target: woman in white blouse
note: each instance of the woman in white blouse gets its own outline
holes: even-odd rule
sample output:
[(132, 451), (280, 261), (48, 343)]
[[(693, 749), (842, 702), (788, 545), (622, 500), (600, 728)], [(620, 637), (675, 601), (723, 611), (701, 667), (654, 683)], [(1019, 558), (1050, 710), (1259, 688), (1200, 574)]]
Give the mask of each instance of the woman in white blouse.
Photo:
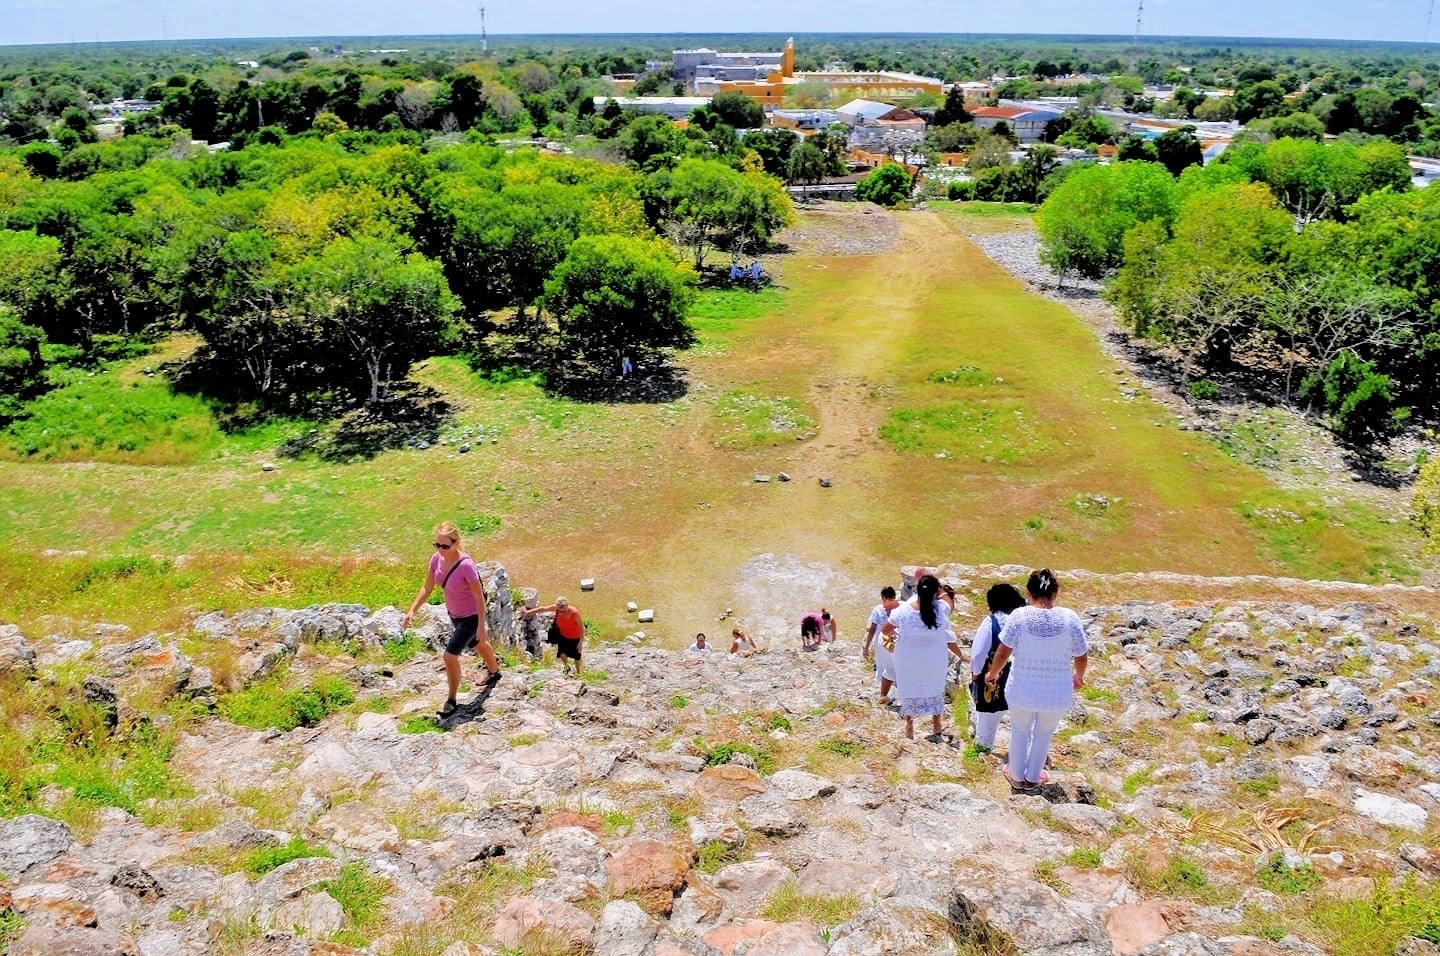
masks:
[(999, 637), (1001, 645), (984, 677), (987, 684), (996, 684), (1007, 661), (1014, 660), (1005, 690), (1011, 721), (1011, 744), (1005, 773), (1013, 788), (1030, 791), (1039, 787), (1053, 734), (1064, 714), (1073, 704), (1075, 691), (1083, 687), (1087, 661), (1088, 645), (1080, 617), (1073, 611), (1053, 604), (1060, 585), (1049, 568), (1032, 572), (1026, 586), (1032, 603), (1011, 613)]

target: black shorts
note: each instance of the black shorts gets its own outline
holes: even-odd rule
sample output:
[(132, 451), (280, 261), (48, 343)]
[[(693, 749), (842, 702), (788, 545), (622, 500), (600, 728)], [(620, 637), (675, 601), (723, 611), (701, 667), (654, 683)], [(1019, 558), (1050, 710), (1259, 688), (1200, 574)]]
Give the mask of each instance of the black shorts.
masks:
[(567, 657), (577, 661), (581, 660), (581, 643), (582, 639), (572, 639), (561, 637), (556, 642), (557, 651), (557, 657)]
[(454, 632), (445, 647), (445, 652), (458, 656), (467, 648), (475, 644), (479, 626), (479, 614), (457, 618), (452, 615), (451, 620), (454, 627)]

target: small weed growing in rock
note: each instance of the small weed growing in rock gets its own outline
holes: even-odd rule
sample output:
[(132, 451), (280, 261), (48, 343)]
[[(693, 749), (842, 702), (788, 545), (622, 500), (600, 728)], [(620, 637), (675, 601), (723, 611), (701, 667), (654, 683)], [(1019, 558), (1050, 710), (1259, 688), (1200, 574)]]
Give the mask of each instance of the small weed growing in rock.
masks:
[(583, 672), (579, 679), (584, 683), (588, 685), (599, 685), (609, 680), (609, 674), (602, 670), (591, 669)]
[(242, 956), (252, 951), (251, 942), (261, 937), (262, 931), (254, 915), (244, 919), (232, 918), (222, 923), (212, 942), (212, 952), (220, 956)]
[(538, 742), (544, 738), (540, 735), (535, 733), (527, 733), (523, 734), (518, 734), (507, 738), (507, 744), (513, 748), (528, 746)]
[(689, 698), (683, 695), (676, 695), (670, 698), (670, 705), (675, 709), (683, 709), (689, 702)]
[(1102, 860), (1100, 852), (1089, 848), (1078, 848), (1071, 851), (1066, 858), (1065, 863), (1078, 869), (1095, 869), (1102, 865)]
[(313, 847), (305, 843), (303, 839), (295, 836), (287, 844), (277, 847), (266, 847), (255, 850), (250, 856), (246, 866), (247, 871), (257, 876), (267, 873), (286, 863), (302, 858), (331, 857), (331, 852), (322, 847)]
[(854, 757), (864, 753), (866, 747), (862, 744), (848, 739), (832, 738), (820, 741), (815, 745), (817, 750), (843, 757)]
[(1262, 798), (1268, 796), (1279, 790), (1280, 782), (1278, 775), (1272, 772), (1255, 779), (1243, 781), (1238, 785), (1242, 789)]
[(1122, 783), (1122, 791), (1126, 796), (1134, 797), (1142, 787), (1149, 783), (1153, 777), (1155, 770), (1153, 766), (1147, 765), (1127, 775)]
[(382, 648), (385, 659), (393, 665), (402, 665), (408, 662), (428, 649), (426, 642), (413, 631), (408, 631), (400, 638), (383, 641)]
[(529, 687), (526, 692), (527, 699), (535, 699), (543, 692), (546, 682), (542, 681), (537, 681)]
[(26, 924), (24, 918), (12, 910), (7, 910), (0, 914), (0, 948), (6, 947), (22, 933)]
[(606, 810), (601, 812), (602, 828), (606, 835), (621, 836), (628, 834), (633, 830), (636, 822), (634, 817), (622, 810)]
[(340, 904), (349, 925), (333, 936), (334, 941), (356, 947), (366, 946), (378, 929), (384, 913), (385, 900), (391, 889), (389, 881), (369, 871), (362, 862), (345, 864), (337, 878), (321, 883), (320, 887)]
[(783, 923), (799, 920), (805, 920), (818, 927), (832, 927), (845, 922), (855, 915), (862, 907), (860, 900), (854, 895), (849, 894), (834, 896), (801, 893), (795, 880), (789, 880), (777, 889), (760, 913), (763, 918)]
[(1081, 688), (1080, 694), (1086, 701), (1097, 702), (1114, 702), (1118, 700), (1118, 695), (1112, 690), (1087, 685)]
[(695, 737), (694, 743), (704, 757), (706, 767), (731, 763), (734, 756), (742, 754), (750, 757), (759, 773), (768, 775), (774, 768), (774, 757), (768, 748), (757, 747), (751, 744), (730, 742), (709, 746), (701, 737)]
[(1039, 860), (1034, 865), (1033, 870), (1036, 881), (1045, 884), (1063, 895), (1069, 888), (1058, 875), (1059, 864), (1052, 860)]
[(781, 730), (788, 731), (792, 730), (792, 723), (783, 713), (775, 712), (770, 715), (768, 721), (768, 729), (773, 730)]
[(397, 728), (401, 734), (418, 734), (436, 732), (442, 732), (443, 729), (436, 718), (430, 714), (412, 714), (402, 717), (398, 722)]
[(1305, 893), (1315, 888), (1322, 882), (1322, 878), (1310, 864), (1303, 864), (1297, 867), (1290, 866), (1282, 854), (1276, 854), (1268, 865), (1258, 871), (1257, 878), (1261, 885), (1271, 891), (1281, 895), (1297, 895)]
[(702, 845), (697, 852), (697, 860), (695, 867), (700, 873), (713, 874), (722, 868), (733, 863), (740, 862), (741, 858), (741, 848), (716, 840), (712, 840)]

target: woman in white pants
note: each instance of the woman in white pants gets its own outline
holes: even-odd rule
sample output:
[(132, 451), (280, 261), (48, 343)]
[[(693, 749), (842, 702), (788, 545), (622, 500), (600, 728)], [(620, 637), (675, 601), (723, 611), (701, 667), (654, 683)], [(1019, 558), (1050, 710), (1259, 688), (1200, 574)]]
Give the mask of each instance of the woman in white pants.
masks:
[(987, 752), (993, 749), (1000, 722), (1008, 708), (1005, 691), (1009, 669), (1002, 670), (997, 684), (986, 684), (984, 676), (1001, 647), (999, 636), (1011, 612), (1026, 605), (1025, 599), (1014, 585), (1007, 583), (997, 583), (988, 589), (986, 597), (989, 613), (978, 625), (971, 647), (971, 661), (972, 679), (969, 688), (975, 713), (975, 740), (977, 745)]
[(1001, 645), (984, 676), (987, 685), (997, 685), (1002, 671), (1013, 655), (1013, 664), (1006, 688), (1011, 724), (1011, 744), (1005, 773), (1013, 788), (1024, 791), (1037, 789), (1043, 780), (1043, 769), (1054, 733), (1064, 713), (1073, 706), (1074, 692), (1083, 686), (1087, 661), (1088, 645), (1081, 620), (1074, 611), (1053, 604), (1060, 585), (1049, 568), (1033, 572), (1026, 583), (1031, 603), (1012, 612), (999, 637)]

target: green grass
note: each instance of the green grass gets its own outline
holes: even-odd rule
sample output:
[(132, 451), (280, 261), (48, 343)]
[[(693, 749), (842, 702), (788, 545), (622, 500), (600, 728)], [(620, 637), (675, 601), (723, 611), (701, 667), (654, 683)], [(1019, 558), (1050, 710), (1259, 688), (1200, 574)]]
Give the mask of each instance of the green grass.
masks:
[(1410, 878), (1396, 888), (1382, 876), (1377, 878), (1374, 891), (1367, 897), (1321, 899), (1299, 914), (1307, 935), (1315, 935), (1325, 949), (1336, 956), (1368, 956), (1393, 953), (1397, 945), (1407, 937), (1413, 936), (1440, 945), (1440, 884), (1421, 885)]
[(0, 912), (0, 949), (8, 947), (11, 942), (18, 938), (23, 933), (26, 923), (23, 917), (12, 910), (7, 910)]
[(1029, 420), (1021, 403), (1010, 398), (981, 401), (948, 402), (921, 408), (899, 408), (892, 411), (878, 433), (897, 451), (975, 463), (1010, 465), (1044, 456), (1055, 445), (1043, 432), (1039, 423)]
[(333, 941), (357, 948), (367, 946), (377, 933), (385, 915), (385, 900), (393, 888), (389, 881), (371, 871), (361, 862), (351, 862), (343, 867), (337, 878), (321, 883), (319, 887), (339, 903), (346, 917), (346, 925), (332, 937)]
[(732, 390), (722, 395), (715, 404), (715, 413), (719, 430), (715, 443), (718, 447), (730, 449), (745, 449), (763, 446), (772, 446), (809, 437), (813, 434), (816, 424), (813, 414), (798, 401), (786, 396), (767, 396), (740, 390)]
[(210, 403), (198, 397), (173, 392), (162, 375), (146, 376), (139, 370), (152, 360), (146, 359), (114, 364), (99, 371), (66, 370), (64, 384), (32, 402), (23, 417), (12, 423), (3, 434), (4, 445), (16, 456), (44, 461), (94, 460), (139, 465), (190, 465), (221, 454), (244, 454), (278, 444), (301, 432), (309, 423), (277, 421), (231, 435), (222, 430)]
[(1127, 775), (1122, 782), (1122, 792), (1129, 797), (1134, 797), (1142, 787), (1146, 786), (1153, 778), (1156, 769), (1152, 765), (1147, 765)]
[(934, 372), (926, 377), (926, 382), (936, 384), (951, 384), (974, 387), (993, 383), (993, 377), (987, 374), (977, 366), (966, 365), (947, 370)]
[(399, 638), (386, 639), (382, 645), (382, 651), (385, 659), (393, 665), (403, 665), (418, 656), (429, 651), (429, 646), (416, 632), (409, 631)]
[(728, 764), (735, 755), (742, 754), (749, 756), (754, 762), (758, 772), (767, 775), (774, 771), (775, 761), (773, 752), (766, 746), (758, 746), (741, 742), (728, 742), (709, 745), (703, 738), (697, 737), (693, 739), (695, 746), (703, 753), (706, 767)]
[[(703, 844), (698, 848), (695, 869), (702, 873), (709, 874), (714, 874), (724, 867), (742, 861), (742, 848), (716, 840), (712, 840)], [(685, 819), (682, 815), (681, 819), (682, 825)]]
[(780, 288), (770, 287), (754, 291), (739, 289), (708, 289), (700, 292), (689, 316), (692, 325), (702, 342), (737, 331), (743, 324), (778, 311), (785, 303), (785, 293)]
[(1080, 689), (1080, 694), (1083, 699), (1089, 702), (1115, 702), (1119, 700), (1118, 696), (1114, 691), (1107, 689), (1095, 687), (1088, 684)]
[(398, 731), (403, 734), (418, 734), (444, 731), (434, 715), (428, 714), (411, 714), (403, 717), (398, 721)]
[(796, 881), (790, 880), (780, 886), (766, 903), (761, 912), (762, 918), (783, 923), (803, 920), (823, 929), (836, 926), (849, 920), (863, 907), (859, 898), (851, 894), (833, 896), (818, 894), (806, 894), (801, 892)]
[(1311, 865), (1305, 864), (1295, 867), (1290, 866), (1281, 854), (1276, 854), (1269, 863), (1258, 871), (1257, 878), (1261, 886), (1280, 895), (1291, 896), (1307, 893), (1320, 885), (1323, 880)]
[(689, 698), (684, 695), (678, 695), (678, 694), (671, 697), (669, 702), (671, 707), (675, 709), (682, 709), (687, 706), (689, 702)]
[(1268, 773), (1260, 777), (1239, 783), (1241, 789), (1260, 797), (1270, 796), (1280, 788), (1280, 782), (1278, 775), (1274, 773)]
[(275, 729), (286, 731), (302, 726), (314, 727), (326, 717), (353, 703), (355, 699), (353, 688), (342, 678), (326, 675), (316, 676), (309, 687), (293, 688), (287, 686), (288, 670), (278, 667), (274, 673), (242, 690), (223, 695), (219, 698), (218, 709), (225, 718), (238, 725), (255, 729)]
[(1102, 866), (1102, 859), (1099, 851), (1089, 848), (1077, 848), (1069, 853), (1065, 860), (1066, 864), (1079, 869), (1094, 869)]
[(251, 875), (260, 876), (296, 859), (321, 857), (326, 858), (333, 856), (331, 852), (323, 847), (311, 846), (299, 837), (294, 837), (286, 844), (274, 847), (263, 847), (252, 852), (246, 861), (245, 868)]
[(819, 741), (815, 746), (817, 750), (843, 757), (853, 757), (863, 754), (866, 749), (863, 744), (847, 739), (831, 738)]

